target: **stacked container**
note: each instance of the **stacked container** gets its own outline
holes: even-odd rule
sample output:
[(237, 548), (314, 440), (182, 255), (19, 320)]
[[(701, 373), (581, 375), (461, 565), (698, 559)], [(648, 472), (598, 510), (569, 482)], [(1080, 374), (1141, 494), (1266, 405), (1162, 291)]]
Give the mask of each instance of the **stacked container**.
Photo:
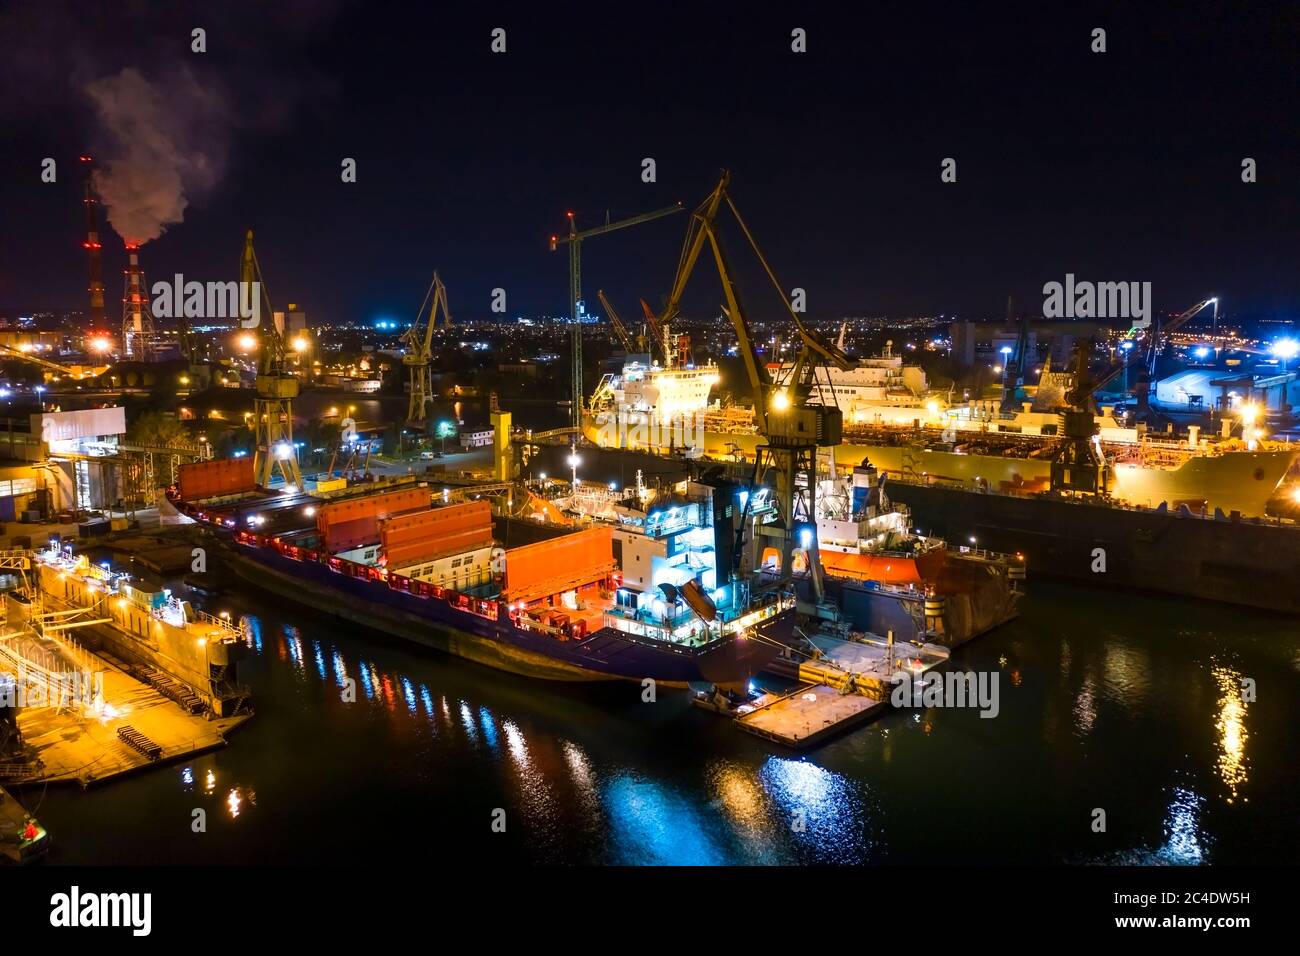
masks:
[(387, 566), (391, 568), (409, 567), (435, 555), (463, 553), (490, 545), (493, 539), (491, 506), (485, 501), (474, 501), (391, 516), (380, 523), (380, 534)]
[(368, 496), (331, 501), (321, 505), (317, 511), (317, 529), (328, 551), (335, 553), (379, 541), (379, 522), (396, 513), (429, 508), (430, 494), (428, 487), (412, 487)]
[(254, 490), (253, 460), (247, 456), (241, 458), (219, 459), (181, 464), (178, 471), (178, 488), (181, 499), (187, 501), (196, 501), (211, 498), (245, 493)]

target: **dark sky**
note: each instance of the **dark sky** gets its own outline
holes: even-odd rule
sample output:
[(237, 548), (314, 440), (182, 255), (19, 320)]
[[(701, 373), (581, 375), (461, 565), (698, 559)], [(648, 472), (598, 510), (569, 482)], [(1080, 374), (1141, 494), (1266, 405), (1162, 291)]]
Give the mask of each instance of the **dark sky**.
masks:
[[(723, 166), (733, 170), (733, 193), (786, 287), (804, 286), (811, 315), (953, 313), (1000, 316), (1009, 292), (1037, 311), (1043, 283), (1064, 278), (1152, 281), (1157, 309), (1178, 309), (1218, 292), (1228, 312), (1300, 313), (1300, 4), (1120, 4), (1052, 12), (1047, 5), (714, 4), (460, 5), (340, 1), (315, 3), (12, 3), (0, 29), (3, 147), (0, 151), (0, 307), (79, 307), (85, 283), (78, 153), (104, 147), (84, 86), (130, 65), (165, 91), (178, 70), (188, 70), (218, 106), (189, 136), (212, 154), (216, 180), (142, 256), (152, 282), (178, 271), (198, 281), (234, 278), (244, 229), (253, 228), (271, 296), (328, 321), (413, 316), (435, 267), (445, 277), (454, 314), (486, 316), (492, 287), (506, 288), (511, 313), (565, 310), (567, 263), (545, 245), (572, 207), (582, 224), (704, 198)], [(656, 302), (670, 284), (687, 218), (681, 215), (589, 242), (584, 249), (585, 291), (604, 286), (629, 313), (640, 295)], [(121, 245), (107, 228), (105, 276), (111, 316), (121, 300)], [(696, 314), (717, 314), (717, 280), (701, 274), (686, 304)], [(773, 315), (773, 301), (744, 264), (752, 313)], [(58, 184), (38, 181), (44, 156), (60, 160)], [(189, 53), (191, 27), (208, 29), (208, 53)], [(791, 28), (807, 29), (809, 53), (790, 52)], [(341, 158), (357, 158), (358, 183), (340, 182)], [(1090, 53), (1091, 28), (1106, 28), (1108, 53)], [(942, 158), (957, 158), (958, 183), (940, 183)], [(491, 54), (489, 31), (506, 28), (508, 53)], [(1258, 160), (1258, 183), (1241, 183), (1241, 159)], [(642, 158), (657, 160), (658, 183), (641, 183)], [(733, 231), (732, 259), (746, 262)]]

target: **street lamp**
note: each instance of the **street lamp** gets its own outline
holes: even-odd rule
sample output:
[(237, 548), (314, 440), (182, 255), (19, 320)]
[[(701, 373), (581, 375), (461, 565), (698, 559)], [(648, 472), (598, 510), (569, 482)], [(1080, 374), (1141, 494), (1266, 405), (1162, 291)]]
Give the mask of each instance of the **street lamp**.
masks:
[(1123, 354), (1123, 394), (1125, 398), (1128, 396), (1128, 367), (1129, 355), (1134, 345), (1132, 340), (1127, 339), (1120, 343), (1120, 348)]
[(451, 420), (443, 419), (438, 422), (436, 435), (441, 439), (441, 451), (445, 455), (445, 444), (446, 438), (455, 434), (455, 425)]
[(572, 470), (572, 489), (576, 492), (578, 483), (577, 468), (581, 461), (576, 451), (576, 447), (571, 445), (571, 454), (567, 457), (567, 462), (570, 466)]
[(1007, 383), (1007, 371), (1009, 364), (1009, 356), (1013, 351), (1011, 347), (1007, 346), (1002, 346), (1000, 352), (1003, 357), (1002, 366), (1002, 382), (1004, 391)]

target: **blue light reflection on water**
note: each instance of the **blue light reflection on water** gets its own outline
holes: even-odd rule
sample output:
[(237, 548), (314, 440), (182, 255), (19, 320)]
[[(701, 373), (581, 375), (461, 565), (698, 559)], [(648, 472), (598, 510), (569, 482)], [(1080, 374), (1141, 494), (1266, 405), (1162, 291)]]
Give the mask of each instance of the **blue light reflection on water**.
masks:
[[(240, 677), (252, 684), (259, 714), (222, 752), (192, 760), (189, 786), (217, 799), (235, 786), (270, 803), (269, 821), (320, 806), (323, 826), (340, 814), (373, 812), (374, 786), (408, 819), (435, 809), (440, 819), (479, 820), (487, 807), (507, 807), (511, 828), (487, 850), (505, 846), (519, 859), (554, 862), (756, 864), (958, 861), (1101, 862), (1178, 865), (1232, 862), (1294, 844), (1296, 777), (1280, 732), (1295, 723), (1300, 646), (1256, 621), (1260, 648), (1225, 641), (1211, 611), (1191, 610), (1176, 634), (1117, 620), (1113, 632), (1097, 633), (1082, 623), (1092, 598), (1069, 598), (1057, 607), (959, 650), (961, 667), (1023, 673), (1023, 682), (1003, 681), (1002, 715), (995, 721), (948, 710), (889, 716), (801, 757), (775, 751), (669, 694), (650, 712), (633, 690), (630, 705), (616, 687), (564, 688), (366, 639), (327, 622), (302, 620), (288, 610), (244, 607), (252, 653)], [(185, 800), (183, 773), (143, 776), (89, 793), (81, 805), (52, 792), (42, 810), (42, 821), (72, 829), (78, 817), (121, 793), (168, 791)], [(186, 861), (187, 849), (165, 840), (150, 845), (146, 808), (157, 802), (136, 796), (105, 814), (123, 826), (94, 830), (108, 854), (115, 839), (141, 847), (140, 860)], [(259, 815), (247, 813), (251, 798), (241, 808), (228, 852), (258, 858)], [(278, 860), (306, 859), (319, 850), (308, 828), (274, 835)], [(1280, 691), (1262, 708), (1241, 700), (1242, 674)], [(405, 836), (417, 847), (440, 847), (447, 830), (415, 828)], [(1091, 832), (1089, 810), (1106, 806), (1110, 832)], [(351, 676), (366, 694), (354, 704), (338, 693)], [(101, 860), (69, 843), (64, 851), (68, 862)], [(260, 650), (263, 633), (284, 635)], [(303, 667), (307, 640), (314, 666)]]

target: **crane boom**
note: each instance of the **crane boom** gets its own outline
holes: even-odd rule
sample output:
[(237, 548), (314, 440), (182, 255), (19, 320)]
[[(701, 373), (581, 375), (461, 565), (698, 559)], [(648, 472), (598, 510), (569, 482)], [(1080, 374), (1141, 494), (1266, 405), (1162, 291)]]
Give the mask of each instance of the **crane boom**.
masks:
[(0, 345), (0, 356), (13, 358), (29, 362), (40, 366), (45, 370), (63, 375), (74, 380), (78, 380), (96, 377), (108, 370), (109, 366), (88, 366), (80, 367), (63, 365), (24, 351), (5, 345)]
[(598, 297), (616, 335), (626, 352), (632, 353), (637, 351), (636, 345), (630, 332), (624, 324), (615, 309), (602, 290), (598, 290)]
[[(666, 325), (678, 314), (685, 288), (707, 243), (715, 261), (725, 301), (723, 309), (731, 321), (755, 403), (755, 417), (766, 443), (757, 448), (753, 483), (758, 485), (769, 470), (775, 473), (776, 500), (781, 512), (779, 520), (758, 527), (757, 533), (772, 540), (780, 555), (780, 583), (788, 582), (792, 573), (792, 559), (796, 538), (805, 553), (813, 595), (819, 604), (824, 594), (816, 542), (815, 492), (818, 448), (840, 444), (843, 418), (838, 407), (809, 404), (808, 399), (813, 387), (816, 364), (819, 360), (847, 369), (855, 364), (837, 347), (825, 341), (802, 322), (727, 191), (730, 172), (724, 171), (716, 188), (692, 214), (672, 288), (659, 322)], [(737, 282), (716, 225), (724, 200), (798, 330), (802, 345), (798, 358), (783, 381), (775, 383), (759, 358)], [(749, 496), (737, 532), (742, 535), (750, 519)], [(739, 563), (742, 548), (735, 549)]]

